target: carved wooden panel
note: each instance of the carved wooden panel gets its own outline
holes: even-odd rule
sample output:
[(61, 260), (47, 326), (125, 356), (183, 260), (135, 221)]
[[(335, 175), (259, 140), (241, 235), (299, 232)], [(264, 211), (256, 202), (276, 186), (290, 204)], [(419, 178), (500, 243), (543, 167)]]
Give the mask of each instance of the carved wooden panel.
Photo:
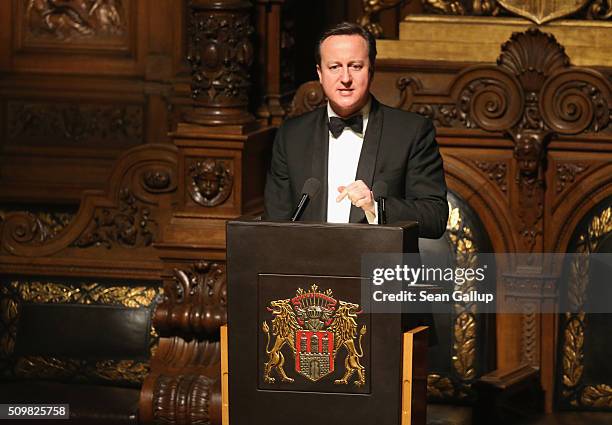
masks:
[(145, 0), (8, 0), (0, 3), (0, 147), (0, 202), (26, 202), (43, 203), (51, 200), (64, 204), (77, 204), (83, 190), (104, 188), (114, 162), (122, 152), (136, 145), (153, 142), (167, 142), (172, 123), (169, 94), (174, 84), (173, 78), (180, 70), (173, 65), (184, 60), (185, 47), (175, 49), (175, 45), (182, 43), (184, 1), (162, 0), (153, 3)]
[(134, 0), (113, 0), (67, 1), (27, 0), (25, 1), (16, 1), (18, 24), (15, 29), (19, 36), (18, 45), (25, 47), (69, 48), (73, 46), (83, 47), (104, 46), (109, 47), (113, 45), (124, 49), (128, 49), (129, 32), (133, 30)]
[(90, 146), (104, 149), (114, 145), (125, 147), (142, 143), (144, 134), (144, 114), (143, 105), (86, 103), (62, 103), (47, 101), (9, 101), (6, 106), (7, 111), (5, 140), (7, 144), (50, 146), (64, 145), (76, 147)]
[(53, 0), (12, 0), (10, 14), (12, 18), (12, 34), (11, 55), (14, 69), (35, 70), (42, 72), (75, 72), (96, 75), (102, 73), (136, 74), (143, 63), (146, 44), (146, 17), (148, 13), (148, 3), (141, 0), (91, 0), (81, 1), (73, 0), (60, 2)]

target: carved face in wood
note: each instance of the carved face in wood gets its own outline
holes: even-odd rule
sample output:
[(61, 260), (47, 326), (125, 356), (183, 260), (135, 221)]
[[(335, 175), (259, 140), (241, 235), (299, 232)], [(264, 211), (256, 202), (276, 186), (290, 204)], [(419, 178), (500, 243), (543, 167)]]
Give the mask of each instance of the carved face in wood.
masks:
[(347, 117), (357, 112), (366, 104), (369, 97), (370, 77), (370, 65), (368, 55), (368, 45), (364, 38), (358, 35), (338, 35), (329, 37), (321, 43), (321, 64), (316, 66), (321, 84), (333, 110), (342, 117)]
[(203, 166), (200, 171), (202, 172), (196, 178), (198, 188), (203, 196), (208, 199), (212, 199), (218, 194), (223, 182), (223, 178), (224, 172), (223, 168), (218, 166), (214, 161), (207, 160), (203, 162)]
[(525, 132), (517, 135), (516, 139), (515, 156), (518, 162), (520, 171), (523, 176), (533, 178), (537, 177), (541, 160), (542, 144), (537, 134)]

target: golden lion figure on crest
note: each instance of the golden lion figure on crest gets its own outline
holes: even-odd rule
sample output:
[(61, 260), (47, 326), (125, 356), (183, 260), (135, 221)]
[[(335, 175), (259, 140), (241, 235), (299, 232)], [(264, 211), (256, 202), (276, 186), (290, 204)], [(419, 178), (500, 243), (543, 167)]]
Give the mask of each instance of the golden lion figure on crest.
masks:
[(359, 343), (359, 354), (357, 351), (354, 340), (357, 331), (356, 314), (359, 309), (359, 305), (346, 302), (340, 300), (340, 306), (337, 310), (330, 328), (334, 331), (336, 344), (334, 350), (334, 358), (340, 348), (344, 347), (347, 351), (347, 355), (345, 359), (345, 372), (342, 378), (333, 382), (336, 384), (347, 384), (353, 373), (357, 372), (358, 380), (354, 382), (356, 386), (361, 386), (365, 385), (365, 368), (361, 365), (360, 360), (363, 356), (363, 351), (361, 343), (363, 335), (367, 332), (365, 324), (360, 328)]
[(294, 382), (294, 379), (288, 377), (283, 369), (284, 361), (284, 356), (281, 350), (285, 344), (289, 345), (295, 355), (296, 352), (294, 343), (295, 333), (299, 326), (291, 307), (290, 300), (286, 300), (271, 301), (272, 312), (275, 316), (272, 322), (272, 334), (277, 337), (271, 350), (268, 348), (270, 343), (270, 334), (267, 322), (263, 322), (262, 329), (267, 336), (266, 352), (268, 359), (264, 366), (264, 381), (267, 383), (274, 383), (276, 379), (269, 375), (273, 369), (277, 371), (283, 382)]
[[(308, 379), (314, 382), (329, 374), (334, 372), (334, 365), (337, 354), (343, 347), (346, 351), (345, 370), (341, 379), (334, 380), (334, 384), (347, 385), (355, 373), (357, 378), (353, 384), (362, 387), (366, 382), (366, 371), (360, 360), (363, 356), (362, 339), (367, 331), (365, 325), (360, 328), (357, 346), (355, 342), (358, 326), (356, 320), (360, 305), (334, 299), (332, 291), (328, 289), (325, 293), (318, 291), (317, 285), (312, 285), (310, 292), (299, 288), (295, 298), (271, 301), (268, 310), (273, 314), (272, 331), (265, 320), (262, 324), (262, 329), (266, 336), (266, 349), (267, 360), (264, 364), (263, 378), (265, 383), (275, 383), (275, 378), (271, 376), (273, 369), (283, 382), (292, 383), (295, 379), (288, 377), (284, 369), (285, 358), (282, 351), (285, 346), (289, 347), (295, 360), (295, 370)], [(271, 348), (272, 337), (276, 337)]]

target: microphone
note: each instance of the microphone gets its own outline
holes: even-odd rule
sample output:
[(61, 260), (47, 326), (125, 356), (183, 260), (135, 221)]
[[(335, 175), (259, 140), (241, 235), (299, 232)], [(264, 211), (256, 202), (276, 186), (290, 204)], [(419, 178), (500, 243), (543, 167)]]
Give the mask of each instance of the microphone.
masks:
[(383, 181), (378, 181), (374, 183), (372, 190), (373, 196), (377, 203), (377, 216), (379, 225), (383, 224), (387, 224), (386, 213), (385, 199), (387, 195), (388, 188), (387, 184)]
[(320, 181), (312, 176), (311, 178), (307, 179), (303, 186), (301, 198), (295, 210), (292, 215), (291, 220), (293, 223), (299, 219), (306, 208), (310, 200), (314, 198), (318, 193), (320, 189), (321, 185)]

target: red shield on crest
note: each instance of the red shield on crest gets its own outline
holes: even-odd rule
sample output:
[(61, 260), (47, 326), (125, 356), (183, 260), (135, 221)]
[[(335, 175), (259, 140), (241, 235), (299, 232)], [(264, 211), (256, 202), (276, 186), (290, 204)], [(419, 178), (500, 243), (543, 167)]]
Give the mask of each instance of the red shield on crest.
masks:
[(295, 366), (296, 371), (311, 380), (316, 381), (334, 371), (334, 360), (333, 356), (334, 342), (334, 333), (327, 331), (318, 331), (300, 330), (296, 332), (296, 337), (295, 345), (297, 354), (295, 358), (296, 363)]

